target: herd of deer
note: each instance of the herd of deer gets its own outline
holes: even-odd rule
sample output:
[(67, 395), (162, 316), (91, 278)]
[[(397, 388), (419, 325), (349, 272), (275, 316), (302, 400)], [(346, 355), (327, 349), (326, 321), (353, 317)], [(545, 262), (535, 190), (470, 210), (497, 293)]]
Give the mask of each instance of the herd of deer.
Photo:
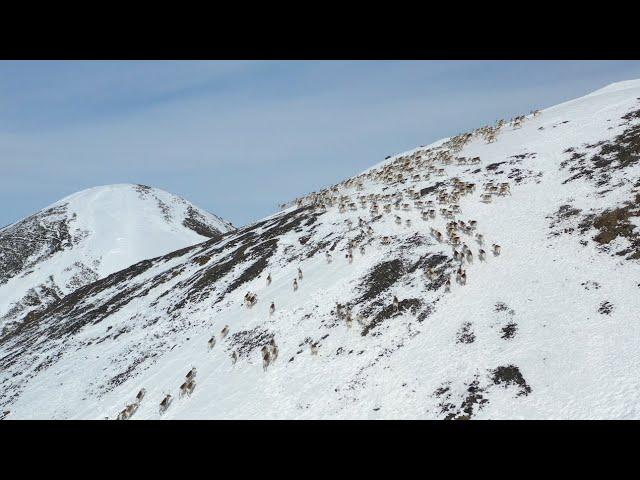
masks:
[[(368, 208), (372, 219), (368, 222), (358, 217), (359, 238), (361, 242), (374, 236), (373, 223), (394, 210), (401, 211), (419, 210), (422, 221), (431, 221), (437, 218), (436, 202), (440, 205), (439, 214), (448, 221), (446, 225), (446, 236), (435, 228), (430, 227), (431, 236), (440, 243), (447, 243), (452, 247), (453, 257), (458, 263), (455, 272), (456, 282), (461, 285), (467, 284), (467, 274), (463, 264), (472, 264), (474, 256), (472, 250), (461, 238), (461, 234), (472, 236), (478, 246), (478, 259), (483, 263), (486, 259), (483, 235), (477, 231), (477, 221), (456, 219), (461, 210), (459, 203), (460, 199), (475, 192), (477, 185), (452, 178), (450, 192), (442, 188), (438, 190), (434, 200), (423, 200), (423, 192), (410, 188), (397, 190), (394, 194), (380, 194), (356, 195), (355, 201), (348, 195), (340, 194), (341, 189), (354, 189), (363, 192), (365, 180), (392, 185), (402, 184), (409, 180), (416, 182), (430, 179), (432, 175), (438, 177), (446, 177), (446, 169), (437, 165), (475, 165), (481, 163), (480, 157), (455, 157), (474, 136), (482, 137), (488, 144), (496, 141), (498, 133), (506, 124), (516, 129), (521, 127), (527, 117), (518, 115), (507, 122), (499, 119), (494, 126), (483, 126), (470, 133), (461, 134), (451, 138), (440, 147), (417, 151), (412, 154), (401, 156), (386, 164), (333, 186), (297, 199), (293, 203), (298, 207), (311, 206), (324, 212), (336, 205), (340, 213)], [(509, 182), (495, 183), (490, 181), (485, 184), (479, 200), (484, 203), (491, 203), (493, 196), (511, 195)], [(272, 336), (268, 344), (262, 346), (261, 352), (264, 371), (278, 358), (278, 346)], [(179, 397), (190, 396), (195, 388), (196, 367), (192, 367), (179, 389)], [(117, 419), (128, 419), (136, 412), (147, 391), (141, 389), (133, 403), (126, 406), (118, 415)], [(349, 329), (353, 324), (353, 316), (350, 308), (337, 303), (335, 311), (339, 319), (343, 320)], [(345, 257), (349, 263), (353, 263), (353, 249), (357, 246), (361, 255), (366, 253), (365, 245), (354, 240), (349, 240)], [(248, 309), (252, 307), (259, 301), (256, 294), (247, 291), (243, 302)], [(168, 409), (174, 399), (167, 393), (158, 407), (161, 415)], [(437, 280), (439, 273), (429, 266), (424, 272), (429, 281)], [(303, 276), (302, 270), (298, 268), (297, 277), (293, 279), (293, 292), (297, 291)], [(311, 355), (317, 355), (319, 342), (309, 341)], [(491, 250), (495, 257), (501, 254), (501, 246), (494, 243)], [(380, 236), (381, 245), (389, 245), (392, 240), (390, 236)], [(395, 313), (399, 311), (400, 302), (394, 295), (392, 307)], [(451, 290), (451, 274), (444, 284), (445, 293)], [(227, 336), (230, 328), (227, 324), (220, 333), (221, 340)], [(399, 226), (404, 223), (400, 215), (394, 214), (394, 223)], [(215, 334), (208, 341), (209, 350), (217, 344)], [(334, 260), (328, 249), (325, 253), (326, 262), (330, 264)], [(364, 327), (365, 321), (361, 314), (356, 314), (356, 321)], [(345, 223), (350, 231), (354, 227), (353, 220), (347, 219)], [(234, 350), (231, 355), (233, 365), (237, 362), (238, 354)], [(275, 302), (271, 302), (269, 309), (270, 316), (275, 312)], [(266, 278), (267, 287), (271, 285), (272, 278), (270, 272)], [(411, 229), (411, 219), (405, 219), (404, 225)], [(541, 113), (535, 109), (532, 113), (535, 118)], [(280, 208), (286, 208), (292, 204), (281, 204)]]
[[(267, 345), (264, 345), (261, 350), (264, 370), (277, 359), (279, 350), (274, 338), (272, 337)], [(186, 396), (191, 396), (196, 386), (195, 380), (197, 372), (196, 367), (192, 367), (185, 376), (184, 382), (179, 386), (179, 398)], [(139, 391), (134, 402), (126, 406), (117, 416), (117, 420), (126, 420), (132, 417), (136, 412), (140, 404), (146, 393), (144, 388)], [(164, 414), (174, 400), (172, 394), (165, 394), (159, 406), (159, 415)], [(257, 297), (249, 292), (245, 297), (246, 306), (251, 306), (257, 302)], [(220, 333), (220, 340), (224, 339), (229, 334), (229, 326), (226, 324)], [(216, 335), (209, 338), (208, 345), (209, 350), (213, 349), (216, 344)], [(233, 351), (231, 355), (232, 363), (235, 364), (238, 358), (237, 352)], [(271, 307), (274, 308), (273, 302)]]
[[(190, 396), (193, 392), (196, 386), (195, 378), (198, 370), (193, 366), (186, 375), (184, 381), (179, 388), (179, 398), (186, 396)], [(137, 411), (141, 401), (145, 397), (146, 391), (143, 387), (138, 393), (134, 402), (126, 406), (117, 416), (117, 420), (126, 420), (132, 417)], [(159, 405), (159, 415), (164, 414), (173, 401), (173, 395), (166, 393)], [(227, 325), (220, 331), (220, 340), (224, 339), (227, 335), (229, 331), (229, 326)], [(216, 344), (216, 338), (214, 334), (208, 341), (208, 347), (210, 351)], [(235, 350), (232, 355), (233, 364), (238, 359)], [(251, 305), (257, 301), (257, 297), (254, 302), (248, 301)], [(244, 300), (247, 301), (247, 295)]]
[[(403, 219), (399, 213), (417, 209), (423, 221), (428, 222), (436, 219), (439, 214), (448, 221), (445, 235), (431, 226), (431, 234), (438, 242), (451, 244), (454, 259), (458, 262), (454, 277), (459, 285), (466, 285), (468, 275), (463, 265), (473, 263), (474, 253), (460, 235), (472, 236), (477, 244), (477, 258), (483, 263), (488, 255), (484, 249), (484, 236), (477, 231), (477, 220), (464, 221), (456, 218), (462, 213), (459, 202), (462, 197), (473, 194), (476, 190), (476, 185), (453, 177), (449, 183), (450, 191), (439, 182), (435, 187), (420, 190), (410, 187), (397, 190), (393, 193), (378, 193), (360, 194), (364, 189), (365, 182), (380, 183), (387, 186), (420, 182), (436, 177), (446, 177), (446, 165), (476, 165), (482, 162), (480, 157), (456, 156), (473, 137), (479, 137), (490, 143), (495, 142), (499, 133), (505, 126), (520, 129), (528, 117), (521, 115), (513, 118), (509, 121), (498, 120), (495, 125), (480, 127), (472, 132), (454, 136), (438, 147), (426, 149), (422, 147), (411, 154), (402, 155), (376, 168), (332, 186), (299, 198), (288, 204), (279, 205), (282, 209), (294, 205), (298, 207), (311, 206), (322, 213), (335, 206), (340, 214), (368, 209), (371, 217), (368, 222), (359, 217), (357, 227), (350, 217), (344, 221), (349, 231), (356, 228), (360, 230), (355, 240), (349, 240), (345, 257), (349, 263), (353, 263), (353, 249), (358, 247), (361, 255), (365, 254), (365, 241), (375, 236), (372, 224), (393, 212), (393, 220), (396, 225), (411, 228), (413, 224), (410, 218)], [(480, 193), (479, 202), (491, 203), (494, 197), (511, 195), (510, 184), (506, 182), (498, 183), (490, 181), (483, 185), (484, 191)], [(337, 315), (344, 319), (349, 329), (352, 324), (351, 313), (340, 307)], [(392, 244), (392, 236), (384, 235), (378, 239), (382, 245)], [(501, 246), (494, 243), (490, 249), (494, 256), (500, 255)], [(426, 275), (431, 281), (437, 279), (437, 273), (428, 268)], [(445, 291), (451, 291), (451, 274), (445, 283)], [(326, 263), (331, 263), (333, 259), (331, 252), (325, 251)], [(435, 190), (435, 199), (424, 199)], [(542, 112), (534, 109), (531, 116), (536, 117)], [(347, 193), (355, 188), (355, 197)], [(393, 308), (398, 306), (396, 297)], [(294, 291), (298, 287), (294, 280)]]

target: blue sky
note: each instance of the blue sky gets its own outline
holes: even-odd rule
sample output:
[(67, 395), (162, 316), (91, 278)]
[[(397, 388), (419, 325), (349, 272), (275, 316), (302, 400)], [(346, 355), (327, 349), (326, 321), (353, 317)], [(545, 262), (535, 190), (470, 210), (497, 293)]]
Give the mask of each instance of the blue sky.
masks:
[(245, 61), (238, 62), (78, 61), (0, 61), (0, 225), (11, 223), (67, 195), (88, 187), (113, 183), (143, 183), (173, 192), (241, 226), (276, 211), (277, 204), (352, 176), (389, 155), (537, 108), (542, 108), (583, 95), (612, 82), (640, 77), (640, 61)]

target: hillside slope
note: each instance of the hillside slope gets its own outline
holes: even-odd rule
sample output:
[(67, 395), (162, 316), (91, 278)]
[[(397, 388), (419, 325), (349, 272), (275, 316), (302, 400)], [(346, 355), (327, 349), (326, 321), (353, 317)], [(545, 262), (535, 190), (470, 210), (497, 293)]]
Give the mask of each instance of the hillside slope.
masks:
[[(431, 418), (435, 419), (538, 418), (640, 418), (640, 267), (640, 80), (616, 84), (533, 115), (485, 127), (389, 158), (350, 180), (297, 200), (279, 213), (216, 239), (138, 263), (73, 292), (0, 337), (0, 403), (9, 418), (115, 418), (143, 387), (146, 393), (130, 418)], [(197, 369), (191, 393), (180, 397), (179, 390), (192, 366)], [(249, 308), (243, 301), (247, 291), (257, 295), (257, 303)], [(161, 415), (159, 404), (168, 393), (173, 400)], [(264, 368), (261, 348), (270, 352), (270, 363)], [(279, 349), (274, 361), (271, 340)], [(303, 274), (294, 292), (299, 267)]]
[(0, 331), (12, 325), (30, 311), (43, 308), (79, 287), (95, 281), (141, 260), (158, 256), (220, 235), (232, 229), (230, 224), (198, 208), (181, 198), (161, 190), (141, 185), (120, 184), (92, 188), (73, 194), (30, 216), (0, 230)]

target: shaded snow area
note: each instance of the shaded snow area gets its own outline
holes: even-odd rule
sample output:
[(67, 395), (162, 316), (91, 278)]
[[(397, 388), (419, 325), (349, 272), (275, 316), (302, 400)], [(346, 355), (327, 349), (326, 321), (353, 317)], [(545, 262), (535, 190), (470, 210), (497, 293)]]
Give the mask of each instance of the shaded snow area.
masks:
[[(136, 263), (80, 288), (37, 310), (0, 338), (0, 411), (8, 411), (6, 418), (170, 419), (291, 418), (445, 419), (640, 418), (640, 228), (640, 81), (618, 83), (570, 102), (395, 155), (355, 177), (291, 202), (281, 211), (256, 223), (154, 259)], [(100, 245), (101, 262), (117, 263), (117, 244)], [(142, 243), (145, 249), (157, 244), (147, 237)], [(110, 225), (126, 224), (126, 219), (114, 219)]]
[(39, 310), (78, 288), (95, 281), (141, 260), (162, 255), (183, 247), (199, 243), (233, 229), (231, 225), (217, 217), (199, 209), (185, 200), (161, 190), (141, 185), (122, 184), (91, 188), (67, 197), (23, 220), (0, 230), (0, 331), (16, 325), (30, 311)]

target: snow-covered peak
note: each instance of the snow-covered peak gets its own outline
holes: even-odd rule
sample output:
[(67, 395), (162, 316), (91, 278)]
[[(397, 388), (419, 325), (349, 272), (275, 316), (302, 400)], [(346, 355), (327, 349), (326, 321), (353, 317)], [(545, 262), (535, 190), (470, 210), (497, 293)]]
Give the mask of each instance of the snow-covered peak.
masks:
[(233, 229), (231, 224), (195, 206), (183, 198), (160, 189), (142, 185), (126, 184), (113, 184), (86, 189), (68, 196), (56, 202), (46, 209), (65, 208), (73, 232), (87, 232), (88, 236), (83, 243), (83, 251), (92, 257), (100, 256), (101, 260), (96, 272), (101, 277), (127, 267), (142, 259), (155, 257), (183, 247), (198, 243)]
[(159, 189), (141, 185), (117, 184), (90, 188), (65, 197), (33, 215), (0, 230), (0, 263), (3, 267), (0, 276), (0, 330), (7, 319), (22, 315), (34, 308), (39, 308), (85, 284), (94, 281), (145, 259), (159, 256), (221, 235), (233, 229), (231, 224), (177, 196)]

